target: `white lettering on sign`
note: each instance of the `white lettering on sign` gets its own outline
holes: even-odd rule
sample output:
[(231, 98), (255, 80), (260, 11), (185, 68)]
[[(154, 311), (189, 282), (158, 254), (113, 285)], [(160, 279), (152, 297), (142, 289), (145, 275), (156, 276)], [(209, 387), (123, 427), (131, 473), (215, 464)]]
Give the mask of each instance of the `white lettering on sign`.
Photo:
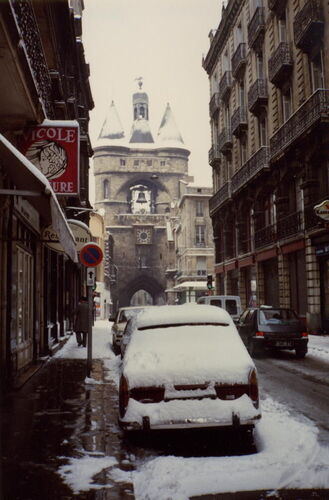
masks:
[(50, 181), (52, 187), (55, 193), (59, 192), (62, 193), (73, 193), (73, 182), (66, 182)]
[(31, 136), (33, 141), (38, 140), (45, 139), (63, 141), (69, 143), (73, 143), (75, 139), (75, 135), (76, 131), (73, 129), (62, 128), (56, 127), (57, 128), (48, 127), (46, 128), (37, 128), (33, 130)]

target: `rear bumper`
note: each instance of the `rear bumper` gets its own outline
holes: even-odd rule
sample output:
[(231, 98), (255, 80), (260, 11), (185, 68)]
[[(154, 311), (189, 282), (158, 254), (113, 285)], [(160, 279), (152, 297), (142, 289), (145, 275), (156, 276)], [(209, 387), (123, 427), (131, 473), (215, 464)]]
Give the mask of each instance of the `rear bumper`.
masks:
[(235, 429), (243, 427), (253, 427), (261, 419), (261, 414), (259, 413), (252, 418), (241, 419), (238, 414), (233, 413), (230, 421), (226, 421), (201, 418), (192, 418), (181, 420), (173, 420), (165, 422), (152, 423), (149, 417), (143, 417), (142, 422), (129, 422), (119, 419), (119, 423), (120, 427), (127, 431), (137, 431), (160, 430), (195, 429), (208, 428), (217, 429)]
[(260, 348), (266, 348), (289, 349), (302, 349), (307, 350), (308, 338), (287, 338), (269, 339), (265, 337), (252, 337), (254, 344)]

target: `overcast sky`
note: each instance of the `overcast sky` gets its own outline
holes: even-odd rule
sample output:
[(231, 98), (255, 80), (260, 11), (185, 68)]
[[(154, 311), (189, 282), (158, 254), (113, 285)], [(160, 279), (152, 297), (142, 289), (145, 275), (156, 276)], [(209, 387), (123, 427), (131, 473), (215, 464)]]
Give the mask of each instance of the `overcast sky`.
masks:
[(111, 101), (114, 101), (125, 131), (129, 137), (132, 120), (132, 95), (137, 89), (135, 78), (142, 76), (144, 80), (144, 90), (148, 93), (151, 129), (155, 140), (167, 102), (169, 102), (186, 146), (190, 149), (189, 173), (194, 176), (196, 184), (211, 186), (211, 168), (208, 164), (208, 151), (211, 145), (208, 106), (210, 99), (208, 77), (202, 66), (202, 55), (207, 53), (209, 46), (208, 32), (218, 26), (221, 7), (221, 0), (84, 0), (85, 8), (83, 15), (83, 37), (86, 59), (90, 65), (91, 75), (90, 80), (95, 107), (91, 114), (90, 135), (93, 146), (97, 139)]

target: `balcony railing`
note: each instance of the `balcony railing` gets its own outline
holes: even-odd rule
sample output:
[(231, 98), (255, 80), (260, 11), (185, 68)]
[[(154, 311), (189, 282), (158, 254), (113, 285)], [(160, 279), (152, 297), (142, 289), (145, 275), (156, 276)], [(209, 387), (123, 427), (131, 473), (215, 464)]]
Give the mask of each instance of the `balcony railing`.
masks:
[(235, 78), (239, 77), (245, 68), (246, 66), (247, 61), (246, 52), (247, 52), (246, 47), (246, 43), (240, 43), (234, 53), (231, 61), (232, 69), (232, 73)]
[(280, 154), (304, 134), (310, 130), (316, 123), (323, 121), (328, 121), (329, 117), (329, 90), (319, 89), (300, 107), (270, 139), (271, 159), (272, 160), (279, 154)]
[(231, 151), (232, 145), (232, 134), (231, 129), (232, 128), (228, 127), (222, 130), (218, 137), (218, 145), (219, 151), (220, 151), (224, 154), (225, 154), (230, 151)]
[(276, 231), (275, 224), (272, 225), (268, 226), (267, 226), (259, 230), (255, 231), (255, 249), (257, 249), (271, 244), (275, 242), (276, 242)]
[(303, 222), (302, 211), (299, 211), (288, 215), (282, 218), (277, 221), (277, 238), (280, 239), (286, 238), (297, 234), (303, 230)]
[(257, 7), (253, 16), (251, 20), (248, 25), (248, 42), (250, 47), (255, 49), (260, 46), (263, 42), (264, 35), (265, 31), (265, 11), (264, 7)]
[[(315, 214), (314, 210), (314, 206), (319, 203), (315, 202), (304, 208), (304, 220), (305, 230), (310, 231), (319, 227), (321, 227), (321, 219)], [(323, 197), (319, 202), (323, 201)]]
[(275, 12), (280, 19), (283, 15), (285, 11), (287, 0), (268, 0), (268, 5), (269, 9)]
[(287, 77), (291, 71), (293, 66), (293, 62), (289, 44), (285, 42), (281, 42), (275, 51), (273, 55), (269, 60), (268, 65), (269, 75), (269, 79), (273, 84), (278, 85), (285, 81)]
[(231, 118), (231, 126), (232, 134), (238, 137), (240, 136), (241, 132), (242, 132), (247, 129), (247, 112), (245, 106), (239, 106), (233, 114)]
[(213, 116), (219, 109), (219, 101), (220, 103), (219, 94), (217, 91), (212, 97), (209, 104), (209, 110), (210, 116)]
[(222, 77), (219, 84), (219, 98), (225, 101), (228, 97), (231, 89), (232, 83), (232, 75), (231, 71), (225, 71), (225, 72)]
[(252, 113), (256, 114), (260, 111), (261, 107), (267, 104), (268, 98), (267, 84), (267, 80), (263, 79), (257, 79), (251, 86), (248, 92), (248, 108)]
[(266, 146), (262, 146), (242, 167), (242, 168), (235, 173), (231, 180), (231, 185), (232, 193), (236, 193), (239, 189), (247, 184), (258, 175), (262, 172), (269, 170), (269, 148)]
[(52, 86), (51, 80), (44, 54), (40, 38), (39, 30), (35, 18), (31, 3), (21, 0), (10, 0), (10, 5), (14, 17), (21, 34), (22, 43), (18, 46), (22, 48), (22, 53), (28, 60), (27, 65), (32, 74), (32, 79), (36, 88), (37, 94), (44, 109), (45, 113), (48, 118), (54, 118), (54, 113), (51, 100)]
[(213, 145), (210, 149), (208, 153), (208, 160), (209, 164), (213, 166), (216, 163), (220, 163), (221, 161), (221, 155), (218, 145)]
[(215, 194), (212, 198), (209, 199), (209, 210), (211, 216), (215, 211), (216, 211), (227, 201), (231, 199), (231, 187), (230, 182), (226, 182)]
[(323, 36), (324, 24), (322, 11), (319, 0), (307, 0), (301, 10), (296, 14), (293, 25), (294, 31), (294, 40), (296, 46), (306, 52), (312, 49)]

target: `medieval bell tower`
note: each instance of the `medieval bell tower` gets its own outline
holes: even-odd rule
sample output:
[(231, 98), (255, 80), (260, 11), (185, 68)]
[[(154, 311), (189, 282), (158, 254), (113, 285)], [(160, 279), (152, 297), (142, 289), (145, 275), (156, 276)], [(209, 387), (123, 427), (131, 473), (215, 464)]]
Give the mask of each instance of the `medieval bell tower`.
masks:
[(162, 304), (166, 302), (165, 291), (168, 287), (168, 279), (175, 266), (173, 251), (173, 243), (170, 225), (171, 210), (180, 195), (179, 189), (180, 181), (189, 181), (188, 172), (188, 159), (190, 152), (185, 146), (168, 103), (166, 108), (155, 141), (150, 128), (149, 117), (149, 101), (147, 93), (142, 90), (142, 80), (138, 79), (139, 88), (133, 95), (133, 122), (129, 139), (125, 134), (117, 110), (112, 101), (94, 150), (95, 204), (98, 209), (103, 208), (108, 241), (105, 255), (108, 271), (112, 278), (111, 292), (114, 310), (121, 306), (144, 304)]

